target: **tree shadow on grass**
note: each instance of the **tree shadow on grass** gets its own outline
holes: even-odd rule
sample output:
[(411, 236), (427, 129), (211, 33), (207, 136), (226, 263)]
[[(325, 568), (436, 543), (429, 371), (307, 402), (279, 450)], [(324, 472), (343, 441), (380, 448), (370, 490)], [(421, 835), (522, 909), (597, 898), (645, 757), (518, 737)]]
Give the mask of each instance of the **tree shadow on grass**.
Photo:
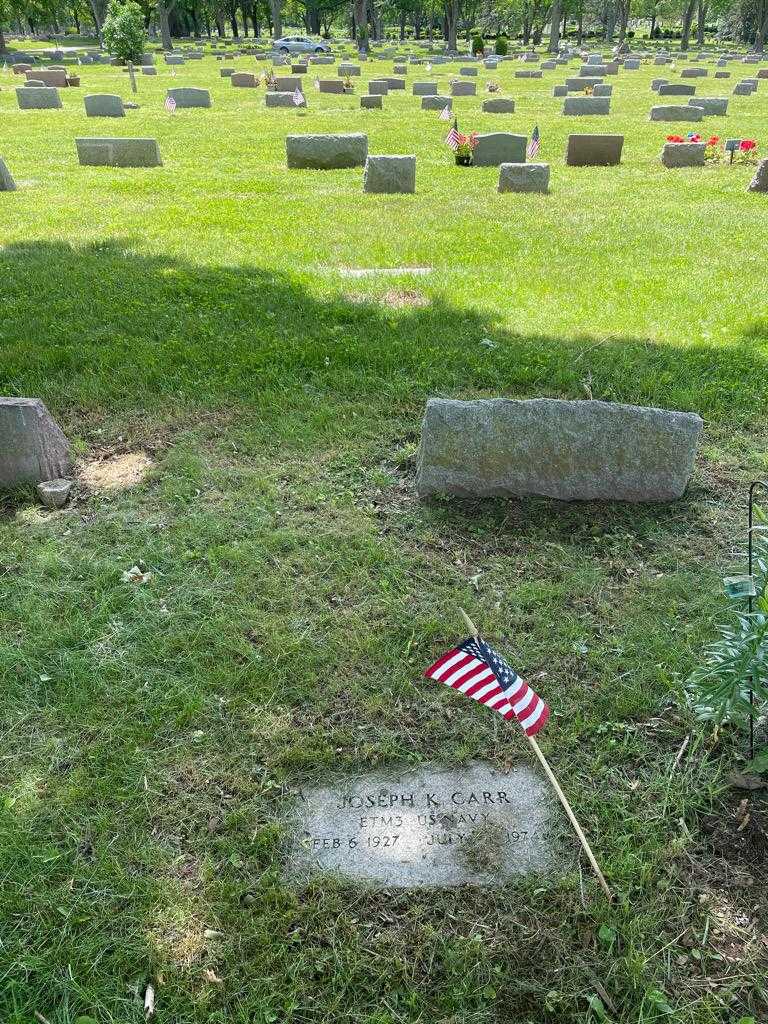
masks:
[[(389, 403), (418, 408), (429, 394), (584, 397), (586, 384), (597, 398), (697, 411), (714, 423), (744, 426), (768, 399), (768, 354), (755, 345), (754, 324), (748, 326), (743, 345), (715, 346), (698, 342), (685, 346), (662, 345), (640, 338), (553, 337), (512, 332), (494, 326), (492, 313), (454, 305), (425, 278), (417, 283), (430, 297), (429, 305), (397, 310), (348, 297), (354, 282), (312, 291), (301, 277), (253, 266), (201, 266), (178, 258), (137, 254), (128, 240), (112, 239), (80, 247), (63, 242), (17, 243), (0, 250), (0, 392), (41, 395), (60, 416), (68, 407), (125, 409), (253, 403), (279, 410), (274, 426), (312, 404), (319, 390), (328, 401), (367, 402), (375, 419)], [(382, 290), (392, 287), (392, 278), (380, 278)]]

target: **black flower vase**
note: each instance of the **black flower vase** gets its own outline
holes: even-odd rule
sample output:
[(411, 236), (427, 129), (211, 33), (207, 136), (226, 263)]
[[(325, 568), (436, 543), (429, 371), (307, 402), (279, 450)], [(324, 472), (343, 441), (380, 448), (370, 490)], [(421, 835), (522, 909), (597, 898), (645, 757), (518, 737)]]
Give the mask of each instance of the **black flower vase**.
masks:
[(456, 165), (461, 166), (470, 166), (472, 162), (472, 154), (466, 154), (462, 155), (456, 154), (455, 157), (455, 161)]

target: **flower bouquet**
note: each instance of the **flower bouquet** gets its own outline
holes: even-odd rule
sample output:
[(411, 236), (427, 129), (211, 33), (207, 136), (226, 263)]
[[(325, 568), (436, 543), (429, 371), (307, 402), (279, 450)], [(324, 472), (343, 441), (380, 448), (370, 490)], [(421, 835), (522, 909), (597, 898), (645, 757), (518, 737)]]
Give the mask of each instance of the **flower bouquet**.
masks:
[(757, 144), (755, 140), (745, 139), (740, 141), (738, 152), (738, 160), (740, 163), (753, 164), (757, 162)]
[(472, 154), (478, 143), (477, 132), (473, 132), (469, 135), (465, 135), (461, 133), (457, 133), (457, 143), (455, 151), (455, 161), (457, 165), (464, 166), (470, 166), (472, 163)]

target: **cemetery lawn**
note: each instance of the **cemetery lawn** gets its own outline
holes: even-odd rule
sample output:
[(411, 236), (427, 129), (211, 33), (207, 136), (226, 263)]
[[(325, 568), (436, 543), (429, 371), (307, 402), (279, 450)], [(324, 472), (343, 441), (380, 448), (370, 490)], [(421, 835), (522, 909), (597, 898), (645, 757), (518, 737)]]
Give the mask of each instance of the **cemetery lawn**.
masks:
[[(137, 486), (107, 491), (84, 483), (63, 513), (41, 513), (29, 492), (4, 497), (0, 506), (0, 677), (2, 688), (0, 863), (0, 1018), (5, 1024), (142, 1021), (145, 987), (155, 986), (159, 1024), (652, 1021), (699, 1024), (764, 1018), (768, 1010), (765, 792), (734, 790), (727, 776), (743, 766), (744, 736), (698, 728), (680, 707), (680, 688), (724, 612), (719, 577), (741, 562), (746, 481), (767, 471), (766, 198), (745, 193), (751, 167), (664, 171), (657, 158), (670, 125), (649, 124), (651, 67), (616, 78), (610, 118), (564, 119), (550, 89), (562, 74), (515, 82), (512, 65), (492, 75), (519, 104), (513, 117), (474, 114), (481, 98), (456, 100), (460, 129), (542, 131), (542, 159), (553, 165), (550, 196), (498, 196), (496, 169), (456, 169), (441, 141), (447, 128), (405, 93), (389, 95), (383, 112), (359, 110), (359, 96), (320, 96), (308, 85), (309, 113), (263, 109), (263, 90), (232, 90), (210, 59), (139, 80), (139, 108), (122, 121), (87, 121), (81, 107), (84, 92), (130, 92), (119, 69), (82, 68), (83, 88), (63, 92), (64, 111), (18, 112), (10, 74), (0, 72), (0, 150), (20, 188), (0, 195), (0, 394), (41, 396), (73, 440), (84, 471), (115, 470), (126, 453), (145, 453), (152, 467)], [(562, 877), (534, 878), (503, 890), (375, 891), (324, 880), (299, 889), (283, 878), (284, 811), (296, 787), (331, 773), (483, 759), (501, 767), (531, 757), (516, 729), (420, 678), (425, 665), (461, 636), (460, 603), (549, 701), (554, 715), (541, 739), (618, 897), (609, 908), (584, 862)], [(706, 425), (694, 482), (683, 501), (655, 508), (525, 501), (416, 501), (413, 458), (428, 395), (600, 398), (698, 411)], [(361, 171), (289, 172), (283, 167), (286, 132), (367, 130), (372, 153), (417, 153), (416, 196), (362, 196)], [(151, 171), (78, 167), (73, 138), (100, 133), (157, 137), (166, 166)], [(621, 168), (565, 169), (562, 158), (568, 131), (621, 131), (627, 136)], [(766, 92), (731, 99), (729, 118), (707, 120), (703, 130), (768, 142)], [(211, 87), (214, 109), (163, 112), (165, 88), (185, 84)], [(346, 277), (349, 268), (432, 267), (430, 275)], [(407, 80), (448, 79), (449, 72), (411, 70)], [(122, 581), (134, 564), (150, 574), (145, 584)], [(709, 76), (699, 94), (731, 95)], [(371, 61), (365, 78), (392, 72)]]

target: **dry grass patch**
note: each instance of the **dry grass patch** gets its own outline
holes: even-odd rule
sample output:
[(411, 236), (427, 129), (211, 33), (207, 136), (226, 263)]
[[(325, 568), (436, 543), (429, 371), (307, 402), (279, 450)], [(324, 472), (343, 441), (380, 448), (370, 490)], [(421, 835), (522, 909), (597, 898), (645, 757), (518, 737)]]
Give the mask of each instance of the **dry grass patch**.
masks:
[(79, 469), (79, 481), (91, 491), (100, 492), (118, 491), (133, 487), (143, 482), (154, 463), (145, 452), (133, 452), (113, 456), (101, 457), (85, 463)]

